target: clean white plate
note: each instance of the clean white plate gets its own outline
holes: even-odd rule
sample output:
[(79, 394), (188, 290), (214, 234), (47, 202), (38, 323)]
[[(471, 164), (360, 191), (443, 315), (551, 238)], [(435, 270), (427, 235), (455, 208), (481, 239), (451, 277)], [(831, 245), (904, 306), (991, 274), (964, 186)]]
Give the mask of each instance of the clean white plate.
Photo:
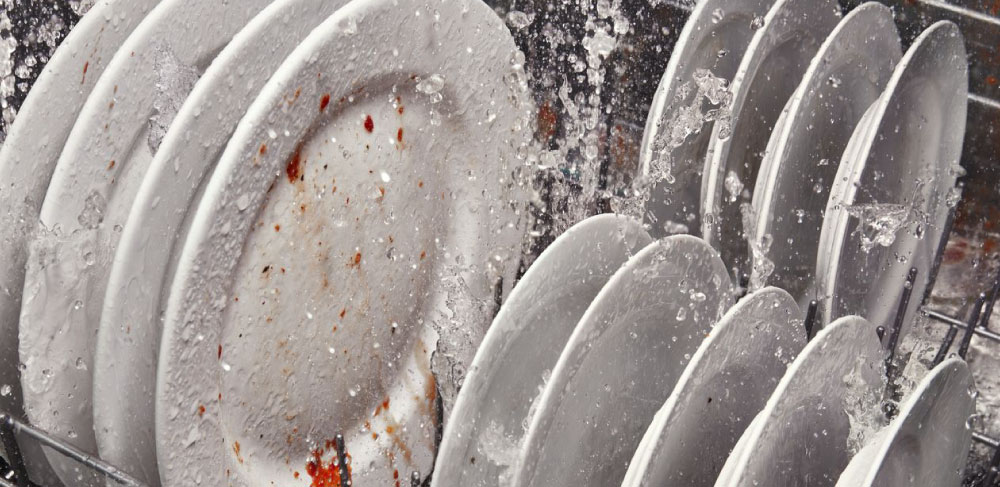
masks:
[[(919, 271), (903, 321), (905, 335), (936, 271), (934, 265), (950, 210), (946, 201), (955, 184), (966, 122), (967, 62), (961, 33), (953, 23), (939, 22), (930, 27), (915, 41), (898, 65), (884, 93), (875, 104), (868, 128), (856, 132), (859, 140), (851, 142), (857, 149), (855, 154), (845, 153), (827, 204), (817, 259), (817, 292), (823, 324), (848, 313), (866, 316), (874, 325), (889, 328), (896, 313), (909, 269), (914, 266)], [(895, 205), (906, 218), (895, 218), (899, 225), (887, 225), (888, 218), (873, 218), (877, 214), (886, 215), (891, 207), (881, 206), (882, 211), (862, 214), (866, 223), (861, 229), (856, 214), (869, 205)], [(873, 232), (871, 223), (875, 223), (888, 230)], [(865, 238), (872, 242), (866, 253)]]
[(764, 24), (754, 35), (731, 86), (733, 98), (732, 105), (731, 135), (724, 138), (719, 123), (714, 126), (705, 160), (700, 194), (702, 235), (712, 245), (719, 250), (728, 269), (733, 273), (749, 271), (746, 231), (741, 206), (749, 203), (749, 192), (753, 190), (761, 160), (773, 128), (787, 102), (798, 86), (811, 61), (823, 41), (840, 20), (840, 7), (836, 0), (778, 0), (765, 17)]
[[(148, 142), (150, 117), (156, 115), (164, 125), (188, 93), (191, 84), (235, 33), (270, 0), (231, 2), (207, 2), (200, 0), (166, 0), (155, 7), (123, 44), (96, 83), (67, 140), (54, 172), (39, 216), (42, 228), (31, 243), (24, 288), (19, 335), (19, 356), (24, 365), (22, 376), (26, 412), (33, 423), (89, 452), (97, 452), (91, 407), (93, 355), (109, 264), (123, 224), (153, 151)], [(58, 456), (60, 478), (69, 483), (82, 485), (96, 481), (76, 482), (78, 466)]]
[[(705, 122), (699, 133), (691, 137), (684, 133), (683, 141), (671, 141), (682, 124), (677, 121), (678, 114), (695, 102), (700, 109), (702, 101), (693, 79), (695, 72), (704, 69), (710, 71), (714, 76), (728, 81), (733, 79), (747, 46), (774, 0), (703, 0), (695, 5), (679, 37), (653, 99), (647, 120), (639, 155), (640, 176), (646, 178), (655, 177), (659, 165), (666, 161), (674, 178), (674, 182), (662, 181), (652, 187), (643, 218), (650, 223), (654, 236), (661, 237), (669, 233), (664, 226), (685, 225), (691, 234), (700, 234), (700, 193), (702, 166), (714, 122)], [(683, 97), (679, 96), (684, 89), (692, 90)]]
[(961, 484), (971, 442), (972, 430), (966, 426), (969, 417), (975, 412), (976, 393), (968, 365), (961, 359), (948, 359), (933, 369), (910, 394), (895, 420), (854, 457), (838, 481), (837, 487), (899, 486), (912, 485), (944, 486)]
[[(28, 243), (35, 230), (41, 205), (53, 171), (66, 139), (80, 110), (108, 62), (125, 39), (159, 0), (98, 0), (69, 33), (46, 64), (25, 100), (0, 149), (0, 206), (3, 210), (0, 222), (0, 312), (0, 387), (11, 388), (9, 393), (0, 395), (0, 409), (15, 413), (23, 410), (18, 364), (17, 336)], [(34, 459), (40, 459), (40, 451), (35, 447), (36, 441), (20, 442), (32, 472), (39, 472)]]
[(436, 486), (473, 485), (482, 487), (505, 485), (531, 417), (531, 409), (559, 355), (551, 352), (565, 344), (585, 311), (608, 280), (630, 257), (650, 243), (651, 239), (637, 220), (609, 214), (592, 217), (572, 227), (545, 250), (522, 277), (501, 309), (486, 335), (466, 378), (445, 431), (435, 466), (432, 484)]
[(159, 484), (155, 455), (154, 408), (156, 368), (161, 327), (159, 319), (165, 307), (165, 293), (170, 287), (175, 266), (175, 243), (182, 240), (199, 187), (210, 173), (241, 117), (276, 68), (312, 29), (338, 9), (346, 1), (314, 0), (277, 0), (254, 17), (219, 54), (192, 90), (172, 123), (143, 180), (125, 224), (110, 272), (97, 339), (94, 367), (94, 422), (100, 457), (147, 482)]
[(514, 177), (517, 150), (530, 139), (526, 117), (533, 111), (526, 93), (512, 79), (516, 47), (501, 18), (479, 0), (460, 1), (443, 9), (436, 0), (365, 0), (348, 3), (313, 31), (280, 67), (240, 122), (205, 190), (184, 245), (168, 301), (157, 376), (156, 431), (160, 473), (165, 485), (303, 485), (336, 475), (329, 441), (343, 433), (355, 485), (390, 485), (410, 471), (430, 472), (436, 447), (439, 391), (465, 369), (493, 316), (499, 279), (509, 289), (519, 263), (526, 195)]
[(624, 477), (628, 462), (657, 410), (663, 405), (691, 357), (712, 327), (733, 303), (732, 284), (716, 251), (701, 240), (691, 236), (677, 235), (655, 242), (637, 254), (611, 278), (585, 313), (562, 352), (543, 393), (518, 460), (514, 486), (618, 485)]
[(763, 409), (743, 434), (726, 463), (715, 485), (719, 487), (831, 484), (849, 462), (854, 448), (860, 449), (867, 438), (865, 433), (877, 431), (882, 414), (880, 405), (884, 386), (884, 353), (872, 325), (862, 318), (852, 316), (840, 319), (821, 331), (811, 340), (786, 373)]
[(753, 214), (756, 219), (750, 247), (754, 283), (774, 285), (786, 290), (801, 303), (813, 288), (817, 252), (824, 211), (841, 158), (854, 129), (868, 107), (880, 96), (902, 55), (899, 38), (890, 9), (875, 1), (858, 6), (841, 21), (820, 48), (771, 136), (753, 191)]
[(806, 344), (806, 333), (803, 324), (804, 315), (793, 298), (784, 291), (773, 287), (762, 289), (741, 300), (726, 313), (695, 353), (666, 403), (656, 414), (629, 466), (622, 486), (660, 486), (665, 485), (712, 486), (728, 456), (757, 411), (762, 409), (787, 368)]

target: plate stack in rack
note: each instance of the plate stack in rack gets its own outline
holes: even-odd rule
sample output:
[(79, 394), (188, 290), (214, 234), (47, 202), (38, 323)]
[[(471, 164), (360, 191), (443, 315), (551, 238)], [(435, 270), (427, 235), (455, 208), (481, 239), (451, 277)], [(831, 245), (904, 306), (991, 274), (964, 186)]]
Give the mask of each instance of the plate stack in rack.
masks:
[[(519, 34), (535, 17), (515, 10), (502, 17), (480, 0), (97, 0), (47, 62), (0, 147), (0, 339), (1, 485), (208, 485), (655, 486), (959, 486), (965, 474), (978, 393), (965, 357), (976, 322), (987, 321), (999, 287), (981, 297), (971, 324), (952, 323), (949, 341), (967, 327), (959, 355), (924, 360), (909, 352), (925, 317), (920, 308), (934, 286), (960, 194), (970, 75), (963, 33), (954, 22), (935, 22), (904, 46), (893, 10), (878, 2), (844, 6), (833, 0), (705, 0), (681, 3), (688, 15), (654, 94), (640, 147), (614, 152), (626, 162), (601, 164), (610, 142), (599, 136), (605, 61), (631, 29), (621, 1), (598, 1), (584, 28), (585, 57), (560, 56), (571, 68), (548, 77), (535, 74), (531, 64), (572, 37), (549, 22), (523, 52)], [(617, 211), (588, 217), (602, 197)], [(559, 113), (541, 92), (558, 90)], [(620, 188), (596, 188), (611, 178), (626, 183)], [(540, 233), (558, 237), (539, 246)]]

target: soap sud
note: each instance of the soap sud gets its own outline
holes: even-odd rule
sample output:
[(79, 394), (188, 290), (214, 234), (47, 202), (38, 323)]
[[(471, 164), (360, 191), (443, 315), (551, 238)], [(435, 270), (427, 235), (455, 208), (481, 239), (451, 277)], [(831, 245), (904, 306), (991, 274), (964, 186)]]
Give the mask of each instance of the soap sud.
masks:
[(155, 154), (167, 132), (171, 123), (178, 113), (199, 78), (199, 73), (195, 67), (186, 65), (180, 60), (178, 56), (165, 45), (161, 43), (153, 47), (152, 53), (155, 76), (156, 95), (153, 101), (154, 114), (149, 120), (149, 130), (147, 141), (151, 152)]

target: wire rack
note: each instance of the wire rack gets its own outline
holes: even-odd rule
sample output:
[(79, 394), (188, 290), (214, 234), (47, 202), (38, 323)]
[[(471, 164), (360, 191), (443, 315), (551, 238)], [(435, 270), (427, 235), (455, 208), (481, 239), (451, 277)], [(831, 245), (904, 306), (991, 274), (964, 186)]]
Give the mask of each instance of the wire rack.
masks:
[[(881, 0), (894, 8), (902, 37), (907, 43), (933, 22), (946, 19), (957, 23), (965, 35), (970, 54), (969, 121), (961, 164), (970, 172), (962, 181), (965, 191), (956, 219), (958, 227), (997, 230), (991, 227), (1000, 222), (999, 174), (994, 165), (994, 148), (1000, 145), (1000, 20), (1000, 1), (968, 0)], [(0, 441), (4, 454), (0, 459), (0, 487), (43, 487), (32, 482), (23, 460), (19, 441), (35, 441), (122, 486), (141, 487), (145, 485), (119, 468), (101, 460), (24, 421), (18, 413), (0, 411)], [(980, 287), (965, 317), (924, 304), (921, 314), (943, 330), (943, 335), (933, 359), (933, 365), (940, 363), (957, 347), (954, 353), (965, 359), (975, 337), (1000, 347), (1000, 331), (990, 328), (990, 318), (1000, 293), (1000, 269)], [(973, 429), (973, 442), (986, 451), (985, 461), (972, 461), (963, 485), (994, 487), (1000, 484), (1000, 440), (981, 429)], [(897, 353), (902, 317), (900, 312), (889, 330), (878, 329), (878, 338), (888, 352), (886, 361), (887, 395), (898, 397), (898, 381), (903, 363)], [(348, 480), (342, 485), (351, 485), (342, 434), (335, 438), (341, 478)], [(804, 325), (806, 333), (812, 338), (816, 314), (816, 302), (809, 304)], [(428, 485), (430, 477), (411, 471), (410, 486)], [(510, 9), (515, 3), (511, 0), (487, 0), (500, 11)], [(911, 298), (908, 285), (900, 296), (899, 309), (905, 309)], [(693, 1), (670, 4), (682, 11), (690, 10)], [(845, 8), (852, 8), (864, 2), (860, 0), (841, 0)], [(884, 413), (891, 417), (894, 412), (889, 401)], [(631, 124), (641, 131), (642, 120), (637, 118)], [(907, 279), (911, 282), (917, 277), (914, 268)], [(980, 223), (973, 221), (968, 215), (976, 215)], [(999, 252), (991, 257), (1000, 261)]]

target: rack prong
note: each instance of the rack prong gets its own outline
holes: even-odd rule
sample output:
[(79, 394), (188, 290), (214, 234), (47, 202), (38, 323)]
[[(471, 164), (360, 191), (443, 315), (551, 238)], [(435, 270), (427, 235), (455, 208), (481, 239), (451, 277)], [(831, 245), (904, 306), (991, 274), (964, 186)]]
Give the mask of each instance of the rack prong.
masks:
[(16, 483), (17, 487), (29, 487), (31, 484), (23, 458), (15, 436), (15, 424), (13, 418), (5, 412), (0, 415), (0, 441), (2, 441), (3, 447), (10, 465), (16, 478)]
[(909, 271), (907, 277), (892, 326), (888, 331), (888, 335), (883, 342), (884, 346), (888, 353), (885, 361), (885, 365), (887, 380), (887, 388), (891, 389), (893, 385), (897, 371), (895, 361), (895, 356), (906, 310), (909, 304), (918, 271), (916, 267), (912, 267)]
[(1000, 293), (1000, 266), (998, 266), (997, 274), (994, 280), (992, 289), (990, 291), (986, 306), (983, 312), (983, 318), (981, 324), (981, 328), (985, 330), (989, 330), (989, 321), (991, 317), (993, 308)]
[(347, 458), (345, 442), (343, 435), (338, 433), (335, 437), (336, 452), (338, 459), (339, 475), (342, 485), (347, 486), (352, 486), (352, 481), (350, 471), (347, 464), (348, 459)]
[(980, 318), (983, 312), (984, 304), (987, 300), (987, 296), (986, 293), (980, 293), (975, 302), (968, 325), (959, 347), (958, 354), (962, 359), (966, 358), (976, 326), (980, 322)]

